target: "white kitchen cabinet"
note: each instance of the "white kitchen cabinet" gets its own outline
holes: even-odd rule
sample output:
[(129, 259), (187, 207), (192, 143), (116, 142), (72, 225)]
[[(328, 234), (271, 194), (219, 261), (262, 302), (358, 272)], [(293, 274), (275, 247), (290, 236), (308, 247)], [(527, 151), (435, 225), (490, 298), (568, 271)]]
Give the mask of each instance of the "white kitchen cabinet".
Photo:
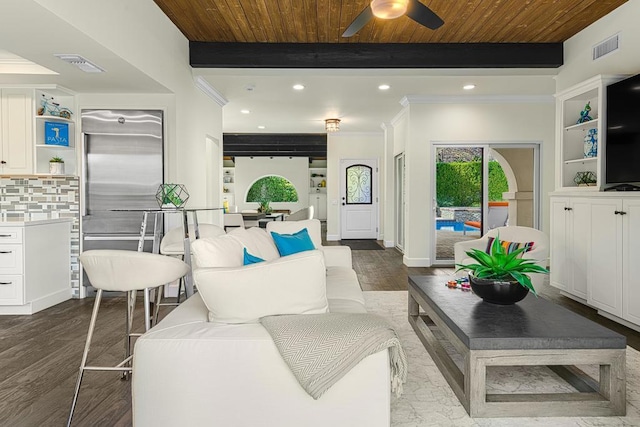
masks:
[(612, 315), (614, 319), (621, 319), (640, 326), (640, 197), (608, 192), (595, 192), (586, 197), (582, 195), (567, 195), (567, 193), (556, 193), (551, 195), (551, 285), (559, 288), (568, 295), (574, 296), (605, 314)]
[(623, 297), (623, 318), (630, 322), (640, 325), (640, 199), (624, 200), (622, 211), (622, 227), (623, 231), (622, 242), (622, 267)]
[(622, 217), (619, 213), (622, 209), (622, 200), (617, 198), (591, 198), (590, 202), (591, 218), (591, 227), (585, 231), (590, 234), (592, 243), (589, 247), (588, 282), (588, 295), (587, 302), (592, 306), (622, 318)]
[(71, 298), (70, 274), (71, 270), (70, 255), (70, 241), (71, 219), (53, 219), (53, 220), (0, 222), (0, 313), (5, 315), (32, 314)]
[(314, 207), (314, 218), (323, 221), (327, 219), (327, 197), (326, 193), (311, 193), (309, 196), (310, 200), (309, 205)]
[(0, 174), (33, 174), (33, 121), (34, 113), (33, 90), (25, 89), (0, 89)]
[(587, 274), (589, 239), (589, 234), (585, 232), (590, 227), (590, 209), (589, 200), (584, 198), (551, 197), (551, 235), (552, 235), (550, 252), (551, 258), (551, 271), (550, 284), (562, 290), (585, 300), (587, 299)]

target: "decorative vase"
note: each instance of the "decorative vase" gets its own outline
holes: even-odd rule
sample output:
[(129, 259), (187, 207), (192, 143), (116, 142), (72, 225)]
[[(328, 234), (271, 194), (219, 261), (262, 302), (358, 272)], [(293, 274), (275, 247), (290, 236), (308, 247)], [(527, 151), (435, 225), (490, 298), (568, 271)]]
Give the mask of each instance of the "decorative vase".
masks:
[(514, 279), (508, 280), (485, 279), (477, 278), (469, 273), (469, 280), (473, 292), (486, 302), (501, 305), (509, 305), (517, 303), (526, 297), (529, 290)]
[(50, 174), (59, 175), (63, 175), (64, 173), (64, 163), (62, 162), (50, 162), (50, 168), (49, 170)]
[(598, 153), (597, 134), (597, 129), (589, 129), (587, 133), (584, 138), (584, 149), (583, 147), (584, 158), (597, 157)]

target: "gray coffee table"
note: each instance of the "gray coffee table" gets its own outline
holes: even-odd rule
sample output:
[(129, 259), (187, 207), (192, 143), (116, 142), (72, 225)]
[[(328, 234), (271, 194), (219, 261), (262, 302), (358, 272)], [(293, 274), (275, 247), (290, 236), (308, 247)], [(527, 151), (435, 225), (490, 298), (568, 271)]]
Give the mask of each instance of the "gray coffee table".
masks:
[[(501, 306), (485, 303), (473, 293), (448, 288), (444, 285), (449, 278), (445, 276), (409, 276), (408, 320), (465, 409), (473, 417), (605, 416), (626, 414), (626, 383), (625, 364), (626, 338), (547, 300), (530, 295), (516, 305)], [(573, 393), (505, 394), (488, 394), (486, 388), (486, 371), (488, 366), (522, 366), (527, 365), (546, 365), (578, 391)], [(437, 328), (464, 359), (464, 369), (460, 370), (431, 329)], [(600, 365), (599, 382), (573, 365)]]

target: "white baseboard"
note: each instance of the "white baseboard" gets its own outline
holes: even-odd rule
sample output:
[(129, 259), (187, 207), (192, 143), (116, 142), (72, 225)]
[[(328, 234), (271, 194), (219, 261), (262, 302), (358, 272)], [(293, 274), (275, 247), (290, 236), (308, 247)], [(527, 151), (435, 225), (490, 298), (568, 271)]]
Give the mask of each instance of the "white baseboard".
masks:
[(408, 267), (428, 267), (431, 265), (430, 258), (410, 258), (405, 255), (403, 257), (403, 263)]
[(328, 234), (326, 238), (327, 241), (338, 241), (340, 240), (340, 236), (338, 235), (330, 235)]
[(395, 242), (392, 240), (384, 240), (384, 246), (387, 248), (391, 248), (395, 247)]
[(614, 321), (636, 331), (640, 332), (640, 326), (620, 318), (612, 314), (605, 312), (601, 310), (597, 310), (598, 314), (604, 317)]
[(68, 300), (72, 298), (72, 292), (71, 287), (67, 289), (63, 289), (55, 292), (23, 305), (8, 306), (0, 306), (0, 314), (5, 315), (30, 315)]

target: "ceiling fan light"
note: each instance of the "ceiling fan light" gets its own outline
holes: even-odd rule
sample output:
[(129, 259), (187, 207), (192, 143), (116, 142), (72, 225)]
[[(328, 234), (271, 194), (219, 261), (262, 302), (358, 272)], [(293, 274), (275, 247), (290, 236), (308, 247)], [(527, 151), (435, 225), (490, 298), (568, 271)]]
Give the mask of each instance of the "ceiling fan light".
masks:
[(336, 132), (340, 130), (340, 119), (326, 119), (325, 122), (325, 128), (326, 132)]
[(384, 19), (392, 19), (397, 18), (405, 14), (408, 6), (409, 0), (372, 0), (370, 4), (373, 15), (379, 18)]

